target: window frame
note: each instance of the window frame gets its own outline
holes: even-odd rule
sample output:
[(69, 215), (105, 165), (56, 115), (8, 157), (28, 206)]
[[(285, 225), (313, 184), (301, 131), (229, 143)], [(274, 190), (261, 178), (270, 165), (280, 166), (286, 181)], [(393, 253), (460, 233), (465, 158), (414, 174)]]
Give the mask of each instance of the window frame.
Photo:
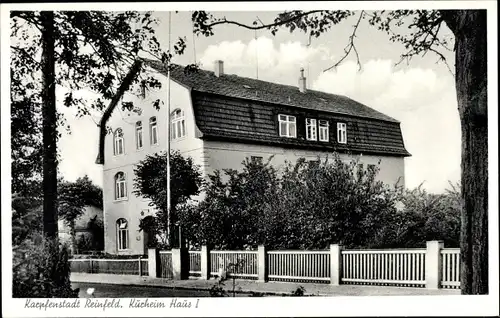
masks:
[[(158, 121), (156, 116), (152, 116), (149, 120), (149, 125), (150, 141), (150, 145), (155, 146), (159, 145), (158, 128)], [(155, 142), (153, 142), (153, 137), (155, 137)], [(153, 132), (154, 130), (154, 134)]]
[[(123, 201), (128, 199), (127, 184), (127, 176), (125, 172), (119, 171), (114, 176), (114, 201)], [(123, 184), (123, 188), (121, 188), (120, 184)], [(122, 179), (119, 179), (120, 174), (122, 177)], [(123, 196), (118, 196), (119, 194), (123, 194)]]
[[(323, 142), (329, 142), (329, 121), (327, 120), (320, 120), (322, 119), (318, 120), (318, 141)], [(327, 139), (322, 139), (321, 137), (322, 135), (321, 131), (324, 131), (326, 138)], [(322, 127), (322, 123), (324, 124)]]
[[(116, 222), (117, 247), (118, 252), (119, 251), (125, 251), (130, 249), (129, 230), (129, 226), (128, 228), (129, 222), (124, 218), (118, 218)], [(124, 247), (123, 245), (123, 241), (125, 242)]]
[(306, 118), (306, 140), (313, 141), (317, 141), (318, 139), (318, 128), (317, 123), (318, 123), (317, 119), (311, 118)]
[(337, 142), (341, 144), (347, 144), (347, 124), (344, 122), (338, 122), (337, 125)]
[[(183, 110), (181, 109), (175, 109), (171, 114), (171, 118), (170, 125), (171, 123), (170, 139), (173, 140), (179, 140), (185, 138), (187, 134), (185, 118), (185, 114)], [(182, 135), (178, 135), (178, 130), (181, 129)]]
[[(136, 146), (136, 149), (139, 150), (143, 149), (144, 145), (144, 139), (143, 141), (144, 132), (143, 128), (142, 121), (137, 121), (135, 125)], [(139, 140), (140, 142), (140, 147), (139, 144)]]
[[(283, 114), (278, 114), (278, 125), (279, 135), (280, 137), (291, 138), (297, 138), (297, 120), (296, 116)], [(282, 123), (284, 123), (286, 127), (286, 134), (283, 134), (282, 129)], [(293, 135), (290, 134), (290, 130), (292, 123), (293, 125)], [(282, 120), (282, 115), (286, 119)], [(289, 120), (293, 118), (293, 121)]]
[[(117, 128), (113, 134), (113, 155), (116, 156), (120, 156), (125, 154), (125, 149), (124, 136), (123, 130), (120, 126), (119, 128)], [(121, 144), (121, 153), (118, 153), (120, 142)]]

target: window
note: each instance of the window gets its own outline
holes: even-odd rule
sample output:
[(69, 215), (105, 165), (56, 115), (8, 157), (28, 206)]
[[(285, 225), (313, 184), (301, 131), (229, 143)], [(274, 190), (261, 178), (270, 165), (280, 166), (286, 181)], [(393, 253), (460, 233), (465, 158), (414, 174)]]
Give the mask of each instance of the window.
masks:
[(319, 120), (319, 141), (328, 142), (329, 140), (329, 124), (327, 120)]
[(119, 128), (115, 131), (114, 136), (114, 155), (120, 155), (124, 154), (124, 143), (123, 132), (121, 128)]
[(139, 121), (137, 122), (136, 123), (136, 147), (137, 149), (141, 149), (143, 146), (143, 136), (142, 123), (143, 122)]
[(344, 123), (337, 123), (337, 139), (338, 143), (346, 144), (347, 142), (347, 135), (346, 124)]
[(317, 124), (316, 119), (312, 119), (308, 118), (306, 120), (306, 139), (309, 140), (317, 140)]
[(281, 137), (296, 138), (296, 120), (295, 116), (283, 115), (279, 115), (279, 133)]
[(172, 113), (171, 120), (171, 139), (178, 139), (184, 137), (186, 134), (185, 125), (184, 112), (179, 109), (177, 109)]
[(149, 121), (150, 127), (150, 141), (151, 145), (157, 145), (158, 143), (158, 139), (157, 122), (156, 117), (151, 117)]
[(115, 176), (115, 200), (119, 200), (126, 199), (127, 195), (126, 182), (126, 178), (124, 173), (122, 172), (118, 172)]
[(124, 250), (128, 249), (129, 241), (128, 224), (127, 220), (121, 218), (119, 219), (118, 219), (116, 223), (117, 235), (117, 240), (118, 250)]

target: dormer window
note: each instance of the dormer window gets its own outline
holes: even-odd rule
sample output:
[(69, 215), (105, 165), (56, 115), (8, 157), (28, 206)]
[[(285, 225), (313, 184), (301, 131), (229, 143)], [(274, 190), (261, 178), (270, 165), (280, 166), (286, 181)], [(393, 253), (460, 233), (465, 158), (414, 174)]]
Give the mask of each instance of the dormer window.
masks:
[(337, 139), (338, 143), (345, 144), (347, 143), (347, 134), (346, 123), (337, 123)]
[(285, 115), (281, 115), (281, 113), (278, 117), (279, 125), (279, 133), (280, 137), (295, 138), (296, 138), (296, 118), (295, 116)]
[(316, 119), (312, 119), (308, 118), (306, 120), (306, 139), (309, 140), (316, 141), (317, 139), (317, 124)]
[(186, 135), (185, 120), (184, 112), (182, 110), (178, 109), (172, 113), (171, 118), (171, 139), (176, 140), (174, 139), (179, 139), (185, 136)]
[(124, 143), (123, 132), (121, 128), (118, 128), (115, 132), (113, 136), (114, 142), (114, 155), (120, 155), (124, 154)]
[(329, 140), (329, 124), (327, 120), (319, 120), (319, 141), (326, 142), (330, 141)]

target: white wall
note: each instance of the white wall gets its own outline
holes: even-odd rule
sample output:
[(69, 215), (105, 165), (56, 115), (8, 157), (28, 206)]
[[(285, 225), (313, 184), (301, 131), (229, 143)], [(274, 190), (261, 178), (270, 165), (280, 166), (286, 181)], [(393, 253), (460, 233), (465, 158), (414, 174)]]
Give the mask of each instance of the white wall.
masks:
[[(308, 160), (316, 160), (319, 154), (323, 159), (330, 154), (326, 152), (321, 153), (313, 150), (305, 150), (287, 149), (279, 147), (257, 145), (237, 144), (228, 142), (216, 141), (205, 141), (205, 146), (206, 158), (209, 167), (206, 172), (213, 173), (214, 170), (226, 168), (241, 169), (242, 163), (247, 157), (256, 156), (263, 157), (264, 162), (272, 155), (274, 155), (271, 164), (278, 169), (284, 165), (286, 161), (294, 163), (300, 158), (305, 158)], [(393, 185), (399, 180), (398, 185), (404, 185), (404, 158), (400, 157), (378, 156), (374, 155), (350, 156), (342, 153), (340, 156), (342, 160), (347, 162), (358, 159), (366, 168), (368, 164), (378, 165), (380, 169), (377, 179), (388, 184)]]
[[(103, 186), (105, 241), (105, 252), (110, 253), (118, 253), (116, 239), (116, 221), (120, 218), (125, 218), (129, 223), (129, 235), (130, 249), (126, 251), (120, 251), (119, 254), (145, 254), (144, 243), (144, 233), (139, 231), (139, 220), (154, 213), (153, 208), (148, 205), (149, 201), (139, 197), (133, 194), (134, 165), (145, 158), (149, 154), (166, 151), (167, 145), (167, 117), (166, 93), (167, 81), (165, 77), (156, 74), (162, 83), (162, 89), (148, 92), (145, 99), (129, 95), (124, 96), (124, 101), (133, 101), (135, 106), (139, 106), (143, 112), (139, 115), (128, 111), (121, 111), (121, 104), (115, 109), (108, 123), (114, 129), (121, 127), (124, 133), (125, 145), (124, 155), (114, 156), (113, 151), (113, 135), (107, 135), (105, 141), (105, 163), (103, 169)], [(189, 90), (171, 81), (171, 103), (170, 110), (173, 111), (178, 108), (184, 110), (186, 123), (186, 137), (171, 142), (171, 148), (179, 150), (183, 155), (192, 157), (197, 162), (203, 162), (203, 141), (195, 137), (196, 129), (194, 122), (194, 117)], [(127, 199), (119, 201), (114, 200), (114, 176), (119, 172), (125, 172), (127, 181)], [(149, 120), (153, 115), (157, 117), (159, 145), (150, 145)], [(140, 151), (136, 149), (135, 130), (135, 124), (138, 120), (142, 120), (143, 132), (143, 147)], [(166, 103), (161, 105), (159, 110), (152, 108), (152, 102), (160, 97)]]

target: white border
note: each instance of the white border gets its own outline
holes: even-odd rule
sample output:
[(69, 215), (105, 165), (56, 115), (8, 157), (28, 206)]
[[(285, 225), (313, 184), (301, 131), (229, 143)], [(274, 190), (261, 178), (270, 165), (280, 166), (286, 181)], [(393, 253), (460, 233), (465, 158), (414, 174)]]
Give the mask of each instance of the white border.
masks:
[[(377, 316), (382, 315), (393, 316), (438, 315), (455, 316), (498, 315), (498, 267), (498, 127), (497, 26), (497, 8), (496, 1), (428, 1), (382, 2), (257, 2), (243, 3), (239, 2), (165, 3), (141, 3), (139, 8), (136, 2), (118, 3), (64, 3), (42, 4), (38, 3), (1, 5), (1, 85), (1, 96), (2, 192), (2, 301), (3, 315), (7, 317), (22, 316), (34, 317), (77, 316), (83, 317), (96, 316), (116, 317), (121, 316), (311, 316)], [(341, 9), (403, 9), (417, 8), (440, 9), (446, 8), (465, 9), (488, 9), (488, 36), (489, 110), (489, 205), (491, 213), (489, 215), (489, 244), (490, 292), (489, 296), (433, 296), (331, 297), (292, 298), (249, 298), (201, 299), (199, 309), (134, 309), (127, 306), (120, 310), (64, 309), (43, 311), (24, 309), (25, 300), (11, 298), (12, 266), (11, 239), (10, 175), (11, 171), (9, 152), (10, 133), (9, 74), (9, 42), (10, 33), (9, 10), (117, 10), (168, 10), (188, 11), (193, 9), (215, 11), (280, 11), (291, 8), (302, 9), (320, 8)], [(171, 299), (160, 299), (168, 305)], [(122, 303), (127, 304), (129, 299), (122, 299)]]

